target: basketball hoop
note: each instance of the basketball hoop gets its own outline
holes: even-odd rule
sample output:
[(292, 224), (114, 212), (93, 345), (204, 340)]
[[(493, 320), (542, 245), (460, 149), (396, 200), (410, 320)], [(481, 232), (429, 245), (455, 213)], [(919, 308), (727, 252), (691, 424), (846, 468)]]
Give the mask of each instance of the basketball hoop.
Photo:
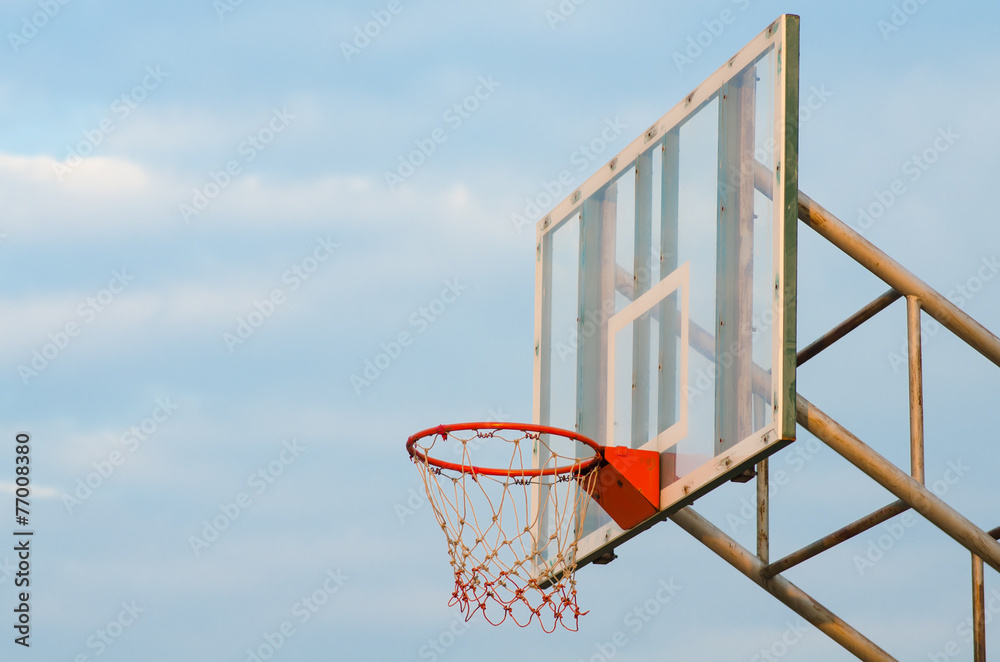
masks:
[[(576, 525), (583, 519), (603, 457), (603, 450), (597, 443), (575, 432), (533, 424), (465, 423), (429, 428), (411, 436), (405, 446), (421, 474), (428, 498), (446, 538), (456, 585), (448, 606), (458, 604), (467, 621), (478, 611), (494, 626), (510, 618), (523, 628), (537, 617), (544, 631), (553, 632), (557, 624), (576, 632), (581, 612), (577, 604), (575, 577), (577, 545), (582, 527)], [(579, 443), (594, 451), (591, 457), (578, 458)], [(440, 459), (447, 452), (455, 453), (457, 462)]]

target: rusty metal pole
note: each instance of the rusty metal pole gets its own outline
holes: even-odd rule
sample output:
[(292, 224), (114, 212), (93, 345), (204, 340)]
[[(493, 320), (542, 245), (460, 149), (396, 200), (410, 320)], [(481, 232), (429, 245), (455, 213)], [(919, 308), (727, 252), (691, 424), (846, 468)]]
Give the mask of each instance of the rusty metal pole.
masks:
[(985, 604), (984, 571), (983, 559), (973, 554), (972, 559), (972, 579), (974, 654), (974, 662), (986, 662)]
[(925, 484), (924, 459), (924, 429), (923, 406), (921, 335), (921, 312), (920, 301), (915, 295), (906, 296), (907, 308), (908, 355), (909, 383), (910, 448), (911, 460), (911, 476), (921, 484)]
[(815, 341), (797, 352), (797, 365), (800, 366), (866, 322), (901, 297), (902, 295), (894, 289), (890, 289)]
[(762, 570), (765, 578), (776, 575), (817, 555), (845, 541), (850, 539), (895, 516), (910, 509), (910, 506), (902, 501), (896, 501), (810, 544), (767, 566)]
[(741, 572), (858, 658), (867, 662), (889, 662), (895, 659), (799, 588), (780, 575), (766, 580), (760, 575), (764, 565), (759, 559), (722, 531), (689, 507), (685, 507), (669, 517), (678, 525)]
[(1000, 571), (1000, 544), (984, 531), (975, 525), (906, 473), (897, 467), (804, 398), (797, 393), (796, 406), (798, 423), (838, 453), (973, 553), (978, 555), (995, 570)]
[(768, 459), (764, 458), (757, 466), (757, 544), (757, 556), (765, 566), (769, 562), (769, 493)]
[(942, 295), (934, 290), (827, 210), (800, 191), (798, 197), (799, 219), (900, 293), (919, 296), (922, 309), (996, 365), (1000, 366), (1000, 339)]

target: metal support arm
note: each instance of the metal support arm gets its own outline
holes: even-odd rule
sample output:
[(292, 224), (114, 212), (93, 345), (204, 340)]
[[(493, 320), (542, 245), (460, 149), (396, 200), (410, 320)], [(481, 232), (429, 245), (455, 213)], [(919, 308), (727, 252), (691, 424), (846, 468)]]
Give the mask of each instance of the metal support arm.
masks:
[(890, 462), (800, 395), (796, 396), (797, 419), (799, 424), (946, 533), (1000, 573), (1000, 544), (988, 534), (952, 508), (922, 485)]
[(691, 508), (687, 506), (669, 517), (682, 528), (734, 567), (857, 657), (867, 662), (889, 662), (895, 659), (788, 580), (780, 576), (765, 580), (761, 573), (765, 564), (758, 558)]
[(797, 355), (797, 365), (800, 366), (873, 317), (902, 296), (898, 291), (890, 289), (805, 348), (799, 351)]
[(799, 219), (903, 295), (918, 296), (922, 309), (996, 365), (1000, 367), (1000, 339), (939, 293), (934, 290), (816, 202), (800, 191), (798, 197)]
[(770, 577), (778, 574), (866, 531), (909, 509), (908, 505), (901, 501), (896, 501), (824, 537), (777, 561), (766, 566), (763, 570), (763, 577)]

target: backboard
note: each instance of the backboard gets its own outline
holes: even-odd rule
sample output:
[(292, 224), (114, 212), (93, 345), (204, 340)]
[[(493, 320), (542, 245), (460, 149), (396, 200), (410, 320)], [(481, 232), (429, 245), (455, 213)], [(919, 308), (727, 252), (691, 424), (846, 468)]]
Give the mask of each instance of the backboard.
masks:
[[(572, 429), (602, 444), (660, 452), (660, 512), (637, 526), (623, 532), (594, 501), (577, 513), (577, 526), (582, 528), (576, 563), (587, 564), (795, 439), (795, 411), (798, 58), (798, 16), (783, 15), (545, 216), (537, 225), (534, 386), (534, 423)], [(534, 560), (537, 575), (558, 572), (561, 562), (539, 553)], [(534, 505), (545, 503), (543, 490), (564, 489), (554, 483), (537, 485)], [(539, 512), (536, 525), (545, 540), (546, 512)], [(536, 448), (535, 467), (546, 462)]]

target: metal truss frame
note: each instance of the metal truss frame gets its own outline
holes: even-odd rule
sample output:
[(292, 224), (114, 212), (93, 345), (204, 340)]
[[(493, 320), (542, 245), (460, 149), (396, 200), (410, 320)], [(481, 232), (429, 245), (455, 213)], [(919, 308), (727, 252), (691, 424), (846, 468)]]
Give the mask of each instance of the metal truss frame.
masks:
[(974, 662), (986, 662), (984, 591), (984, 562), (1000, 573), (1000, 527), (985, 532), (928, 490), (924, 483), (923, 399), (920, 320), (922, 312), (928, 314), (1000, 368), (1000, 339), (813, 200), (799, 190), (798, 218), (890, 286), (889, 290), (797, 354), (797, 365), (803, 364), (903, 296), (907, 300), (910, 454), (910, 472), (901, 470), (799, 394), (796, 394), (796, 422), (893, 494), (898, 500), (776, 561), (769, 562), (768, 499), (768, 459), (757, 464), (757, 554), (753, 554), (688, 506), (669, 516), (675, 523), (862, 661), (883, 662), (896, 660), (889, 654), (782, 576), (782, 572), (911, 508), (970, 551), (972, 559)]

